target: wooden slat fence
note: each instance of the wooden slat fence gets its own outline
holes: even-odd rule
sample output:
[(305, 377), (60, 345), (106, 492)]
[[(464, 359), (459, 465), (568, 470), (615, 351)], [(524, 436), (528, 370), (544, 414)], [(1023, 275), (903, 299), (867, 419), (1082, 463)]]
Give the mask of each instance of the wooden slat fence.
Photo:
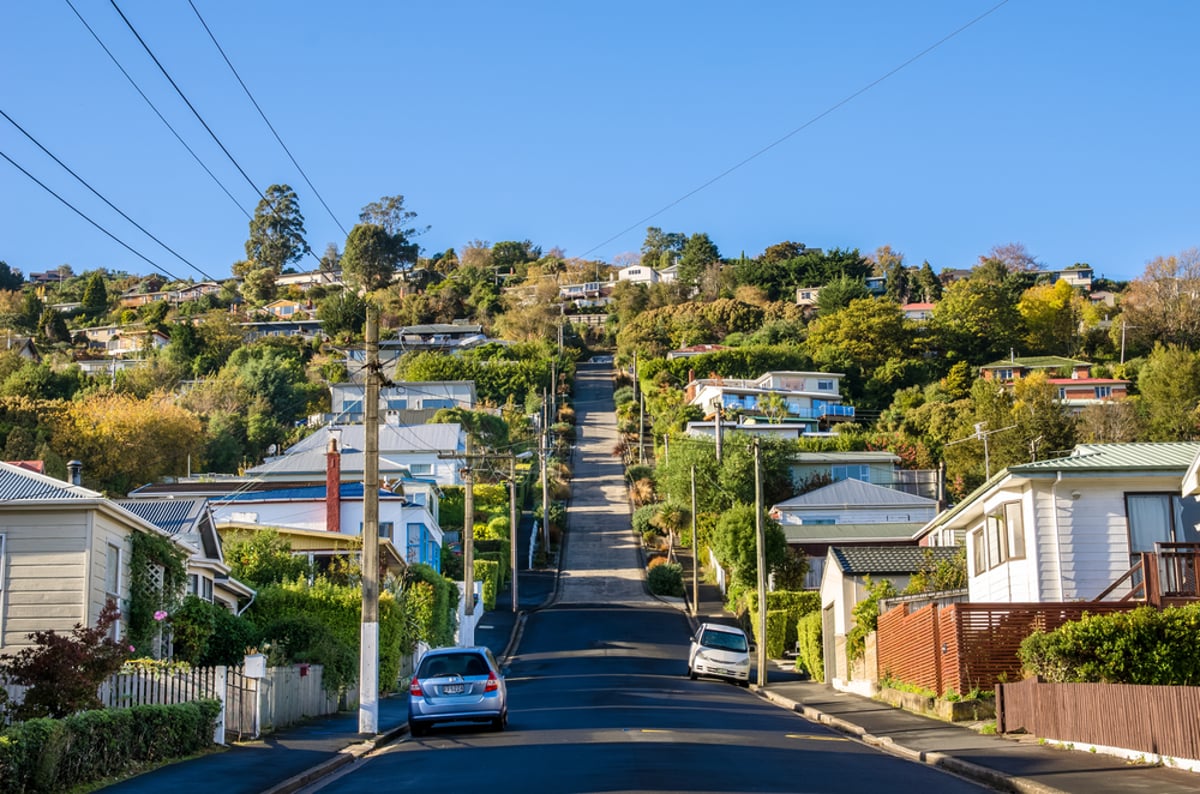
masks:
[(1073, 683), (1054, 684), (1030, 679), (997, 687), (997, 727), (1000, 732), (1024, 731), (1044, 739), (1116, 748), (1182, 759), (1200, 760), (1200, 687)]
[(119, 708), (150, 704), (172, 704), (189, 702), (202, 699), (219, 699), (217, 668), (187, 668), (174, 670), (163, 670), (149, 669), (117, 674), (101, 684), (98, 695), (105, 708)]
[(1038, 630), (1052, 630), (1087, 613), (1096, 614), (1134, 609), (1135, 604), (1115, 602), (1069, 602), (1065, 603), (989, 604), (956, 603), (944, 606), (933, 604), (910, 611), (912, 605), (902, 604), (880, 615), (877, 629), (878, 675), (933, 689), (938, 695), (950, 692), (966, 693), (972, 689), (992, 690), (998, 682), (1021, 680), (1022, 668), (1018, 653), (1021, 640)]

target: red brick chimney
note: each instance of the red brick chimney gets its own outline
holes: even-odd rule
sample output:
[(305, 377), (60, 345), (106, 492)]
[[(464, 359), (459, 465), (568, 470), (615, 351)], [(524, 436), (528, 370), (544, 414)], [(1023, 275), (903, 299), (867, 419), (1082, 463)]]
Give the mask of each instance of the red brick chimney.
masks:
[(340, 454), (337, 440), (331, 437), (328, 442), (326, 456), (326, 527), (329, 532), (340, 533)]

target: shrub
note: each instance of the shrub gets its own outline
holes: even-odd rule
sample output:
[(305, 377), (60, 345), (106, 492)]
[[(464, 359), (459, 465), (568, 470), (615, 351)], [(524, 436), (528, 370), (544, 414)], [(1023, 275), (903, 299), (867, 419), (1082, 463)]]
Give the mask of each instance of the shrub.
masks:
[[(768, 658), (779, 659), (784, 657), (786, 648), (785, 641), (789, 612), (785, 610), (767, 610), (766, 620), (767, 638), (765, 645)], [(763, 640), (759, 635), (759, 622), (756, 612), (750, 618), (756, 642), (761, 644)]]
[(1128, 612), (1084, 616), (1081, 620), (1069, 622), (1050, 632), (1038, 632), (1023, 640), (1019, 653), (1028, 673), (1042, 676), (1052, 682), (1098, 682), (1147, 685), (1198, 686), (1200, 682), (1200, 659), (1194, 651), (1200, 643), (1200, 603), (1160, 610), (1145, 606)]
[(648, 574), (648, 585), (652, 594), (673, 597), (684, 597), (684, 590), (682, 568), (678, 563), (666, 563), (653, 567)]
[(634, 402), (634, 390), (632, 385), (623, 385), (614, 390), (613, 396), (614, 404), (618, 407), (624, 404)]
[(669, 563), (667, 557), (659, 555), (656, 555), (650, 559), (647, 566), (648, 570), (652, 570), (661, 565)]
[(865, 655), (866, 638), (876, 630), (879, 613), (879, 603), (881, 599), (897, 595), (897, 591), (890, 580), (885, 579), (874, 582), (867, 575), (864, 580), (868, 595), (854, 607), (855, 624), (846, 632), (846, 652), (850, 660), (860, 659)]
[(407, 621), (414, 626), (414, 638), (432, 647), (445, 647), (453, 644), (457, 625), (458, 589), (456, 584), (425, 564), (413, 564), (407, 569), (405, 583), (405, 610)]
[[(777, 641), (785, 650), (795, 648), (798, 637), (797, 632), (797, 624), (803, 616), (820, 610), (820, 594), (816, 591), (802, 591), (776, 590), (767, 593), (767, 607), (768, 613), (779, 610), (786, 612), (788, 616), (778, 629), (784, 634), (776, 640), (772, 633), (771, 623), (768, 626), (768, 646)], [(747, 611), (752, 621), (757, 621), (758, 607), (757, 591), (753, 588), (744, 591)]]
[(797, 667), (807, 672), (813, 681), (824, 681), (822, 622), (822, 614), (819, 610), (806, 614), (800, 618), (797, 624), (798, 648)]
[(640, 536), (644, 536), (648, 530), (657, 532), (656, 528), (652, 525), (651, 521), (657, 514), (659, 510), (659, 504), (653, 504), (640, 507), (632, 513), (632, 525), (634, 532)]
[(18, 723), (0, 734), (0, 790), (8, 792), (63, 791), (133, 771), (144, 765), (192, 755), (210, 745), (220, 704), (213, 699), (181, 704), (138, 706), (122, 709), (84, 711), (60, 720), (41, 718)]
[(628, 481), (632, 483), (645, 479), (654, 480), (654, 471), (653, 467), (642, 464), (630, 465), (626, 470), (626, 476)]
[(645, 548), (657, 550), (662, 546), (663, 536), (655, 529), (649, 529), (642, 533), (642, 543)]
[(494, 561), (477, 557), (473, 560), (474, 566), (474, 581), (483, 581), (483, 607), (485, 611), (494, 610), (496, 598), (499, 586), (500, 565)]
[(509, 580), (511, 571), (510, 566), (510, 557), (508, 551), (480, 551), (477, 549), (475, 555), (475, 560), (486, 560), (496, 563), (499, 568), (497, 579), (497, 587), (502, 588)]

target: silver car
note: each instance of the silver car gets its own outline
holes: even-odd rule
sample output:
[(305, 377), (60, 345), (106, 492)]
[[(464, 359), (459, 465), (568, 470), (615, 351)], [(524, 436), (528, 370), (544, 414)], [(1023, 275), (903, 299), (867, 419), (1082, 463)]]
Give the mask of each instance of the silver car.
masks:
[(504, 730), (508, 717), (507, 694), (505, 680), (491, 651), (485, 647), (447, 648), (430, 650), (423, 657), (410, 683), (409, 726), (412, 736), (422, 736), (434, 723), (465, 721), (488, 722), (495, 731)]
[(750, 662), (750, 644), (744, 632), (738, 628), (712, 623), (703, 623), (699, 628), (691, 641), (688, 660), (688, 675), (694, 680), (701, 675), (730, 679), (745, 687), (749, 686)]

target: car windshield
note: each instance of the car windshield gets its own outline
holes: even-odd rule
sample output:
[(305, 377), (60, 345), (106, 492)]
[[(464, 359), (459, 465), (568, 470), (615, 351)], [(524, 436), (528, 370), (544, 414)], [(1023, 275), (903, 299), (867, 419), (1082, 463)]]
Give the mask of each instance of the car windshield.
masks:
[(702, 634), (701, 645), (711, 648), (739, 652), (745, 652), (747, 648), (746, 638), (742, 635), (724, 631), (707, 630)]
[(434, 656), (427, 656), (421, 663), (418, 674), (418, 678), (435, 678), (447, 676), (486, 676), (489, 672), (488, 665), (482, 656), (476, 653), (462, 653), (458, 654), (441, 654)]

